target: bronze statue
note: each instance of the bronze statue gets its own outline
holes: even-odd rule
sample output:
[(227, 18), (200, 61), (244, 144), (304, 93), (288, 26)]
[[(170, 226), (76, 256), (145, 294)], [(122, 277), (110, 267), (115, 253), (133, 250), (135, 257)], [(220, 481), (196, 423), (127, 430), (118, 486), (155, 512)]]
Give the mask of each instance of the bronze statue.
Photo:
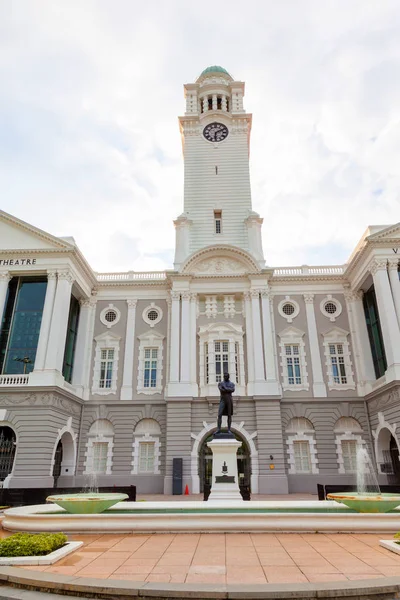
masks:
[(220, 401), (218, 413), (217, 425), (217, 429), (216, 434), (222, 433), (221, 432), (222, 415), (227, 415), (228, 432), (231, 433), (231, 426), (233, 411), (233, 407), (232, 394), (235, 390), (235, 385), (229, 379), (229, 373), (224, 373), (224, 380), (218, 383), (218, 387), (220, 391)]

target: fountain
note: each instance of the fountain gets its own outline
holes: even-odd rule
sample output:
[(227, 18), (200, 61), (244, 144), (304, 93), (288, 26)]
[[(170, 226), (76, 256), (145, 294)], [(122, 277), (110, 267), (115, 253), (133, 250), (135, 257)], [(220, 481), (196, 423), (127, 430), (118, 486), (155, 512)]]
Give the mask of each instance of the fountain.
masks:
[(328, 493), (327, 498), (343, 504), (350, 508), (355, 510), (360, 513), (385, 513), (391, 511), (400, 505), (400, 494), (381, 493), (374, 467), (366, 449), (361, 447), (357, 449), (357, 492), (350, 492)]

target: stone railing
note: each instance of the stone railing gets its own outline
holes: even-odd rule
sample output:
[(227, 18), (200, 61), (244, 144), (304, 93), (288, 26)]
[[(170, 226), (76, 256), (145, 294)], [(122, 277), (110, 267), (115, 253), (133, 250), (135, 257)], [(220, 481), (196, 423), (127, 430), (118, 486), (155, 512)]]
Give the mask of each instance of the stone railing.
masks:
[(299, 276), (311, 276), (342, 275), (345, 270), (345, 266), (312, 266), (304, 265), (299, 267), (283, 267), (274, 269), (273, 274), (274, 277)]
[(0, 375), (0, 387), (13, 386), (28, 385), (29, 379), (29, 374), (10, 374), (8, 375)]
[(140, 272), (128, 271), (130, 272), (114, 273), (96, 273), (96, 277), (99, 282), (126, 281), (154, 280), (166, 280), (166, 271)]

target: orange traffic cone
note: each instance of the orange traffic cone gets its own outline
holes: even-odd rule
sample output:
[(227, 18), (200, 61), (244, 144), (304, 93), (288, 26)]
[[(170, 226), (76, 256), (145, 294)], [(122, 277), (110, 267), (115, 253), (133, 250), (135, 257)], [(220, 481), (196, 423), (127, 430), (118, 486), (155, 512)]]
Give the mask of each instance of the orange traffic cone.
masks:
[(189, 489), (187, 483), (186, 485), (184, 495), (189, 495)]

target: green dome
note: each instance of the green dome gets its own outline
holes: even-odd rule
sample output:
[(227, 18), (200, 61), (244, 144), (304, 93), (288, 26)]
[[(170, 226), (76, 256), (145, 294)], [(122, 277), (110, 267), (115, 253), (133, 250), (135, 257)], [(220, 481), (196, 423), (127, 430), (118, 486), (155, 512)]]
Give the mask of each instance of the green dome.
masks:
[(211, 66), (210, 66), (203, 70), (200, 76), (200, 77), (209, 73), (222, 73), (230, 76), (230, 75), (223, 67), (215, 65)]

